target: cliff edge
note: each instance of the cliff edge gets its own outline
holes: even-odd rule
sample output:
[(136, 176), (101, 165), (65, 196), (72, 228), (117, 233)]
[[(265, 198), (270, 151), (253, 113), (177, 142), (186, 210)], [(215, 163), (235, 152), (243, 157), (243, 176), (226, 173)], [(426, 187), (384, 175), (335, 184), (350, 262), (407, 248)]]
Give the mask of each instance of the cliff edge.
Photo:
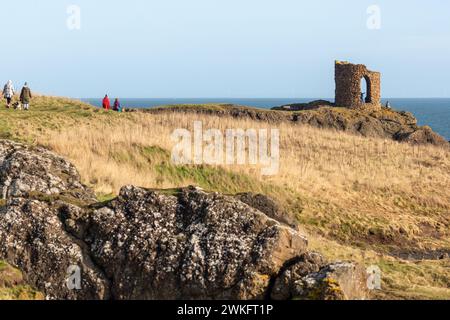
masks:
[(239, 119), (248, 119), (275, 124), (289, 123), (296, 125), (308, 125), (318, 128), (335, 130), (368, 137), (391, 139), (396, 141), (417, 144), (430, 144), (447, 148), (450, 146), (448, 141), (427, 126), (421, 127), (412, 113), (406, 112), (401, 112), (386, 108), (374, 109), (351, 109), (333, 106), (330, 102), (320, 100), (305, 104), (294, 104), (286, 106), (276, 107), (271, 110), (267, 110), (227, 104), (211, 105), (176, 105), (159, 107), (152, 109), (130, 109), (129, 112), (143, 112), (153, 114), (175, 113), (226, 116)]

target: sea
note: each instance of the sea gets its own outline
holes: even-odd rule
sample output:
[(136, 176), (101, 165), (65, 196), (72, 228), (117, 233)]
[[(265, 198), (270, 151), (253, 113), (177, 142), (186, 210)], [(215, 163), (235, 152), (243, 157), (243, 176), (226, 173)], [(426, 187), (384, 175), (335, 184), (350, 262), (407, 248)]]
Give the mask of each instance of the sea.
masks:
[[(450, 98), (391, 98), (382, 100), (384, 105), (388, 100), (393, 109), (400, 111), (407, 111), (412, 113), (418, 120), (420, 126), (427, 125), (445, 138), (450, 141)], [(254, 107), (264, 109), (269, 109), (276, 106), (286, 105), (296, 103), (304, 103), (318, 99), (316, 98), (163, 98), (133, 99), (127, 98), (125, 99), (120, 99), (122, 106), (126, 108), (152, 108), (157, 106), (181, 104), (195, 104), (222, 103), (246, 106)], [(101, 108), (102, 102), (102, 98), (86, 98), (80, 100)], [(332, 102), (335, 99), (324, 99)]]

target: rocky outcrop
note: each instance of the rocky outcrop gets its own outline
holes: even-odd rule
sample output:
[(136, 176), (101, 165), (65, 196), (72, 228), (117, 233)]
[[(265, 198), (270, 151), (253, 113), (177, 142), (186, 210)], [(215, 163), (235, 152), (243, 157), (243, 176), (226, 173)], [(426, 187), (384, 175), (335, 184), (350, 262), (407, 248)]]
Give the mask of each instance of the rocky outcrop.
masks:
[[(23, 271), (26, 281), (45, 292), (48, 298), (69, 299), (103, 299), (109, 297), (107, 280), (89, 258), (84, 244), (76, 242), (70, 234), (66, 232), (59, 216), (61, 208), (74, 203), (78, 206), (87, 205), (96, 201), (94, 193), (80, 182), (80, 175), (74, 166), (63, 158), (42, 148), (36, 148), (5, 140), (0, 140), (0, 187), (5, 204), (0, 209), (0, 256)], [(66, 282), (68, 269), (74, 265), (79, 266), (83, 271), (82, 286), (87, 289), (79, 292), (67, 290)]]
[(319, 108), (327, 106), (331, 107), (335, 105), (331, 102), (326, 100), (316, 100), (306, 103), (293, 103), (291, 104), (274, 107), (273, 106), (272, 110), (279, 111), (302, 111), (319, 109)]
[(186, 105), (164, 107), (140, 110), (128, 110), (132, 112), (142, 112), (154, 114), (181, 113), (197, 114), (244, 119), (247, 118), (252, 120), (266, 122), (272, 124), (290, 123), (300, 125), (308, 125), (319, 128), (337, 130), (368, 137), (376, 137), (417, 144), (431, 144), (442, 147), (449, 148), (449, 143), (444, 138), (434, 132), (430, 128), (418, 126), (416, 118), (410, 112), (400, 112), (385, 108), (351, 109), (329, 105), (329, 101), (318, 100), (310, 103), (300, 104), (294, 104), (273, 108), (273, 110), (267, 110), (231, 105), (219, 105), (215, 106), (201, 105), (190, 106)]
[(412, 132), (399, 132), (396, 136), (398, 140), (418, 145), (423, 144), (430, 144), (438, 146), (449, 146), (448, 142), (442, 137), (436, 133), (429, 127), (426, 126)]
[(42, 148), (35, 148), (27, 147), (21, 144), (6, 140), (2, 140), (0, 144), (0, 184), (1, 198), (6, 199), (12, 197), (29, 197), (34, 194), (53, 195), (66, 195), (82, 201), (95, 202), (95, 196), (93, 192), (87, 188), (80, 182), (80, 178), (78, 172), (74, 166), (63, 158), (56, 155)]
[[(312, 297), (308, 290), (315, 290), (319, 298), (327, 298), (328, 294), (319, 291), (330, 289), (320, 284), (329, 278), (334, 279), (343, 293), (339, 298), (365, 298), (360, 287), (363, 275), (349, 268), (341, 272), (326, 266), (320, 255), (308, 253), (306, 236), (286, 224), (290, 222), (272, 200), (260, 195), (227, 196), (190, 187), (173, 192), (149, 190), (132, 186), (123, 187), (117, 198), (107, 203), (94, 203), (92, 191), (81, 183), (75, 168), (69, 163), (51, 152), (6, 141), (0, 141), (1, 186), (7, 196), (0, 208), (0, 257), (21, 270), (27, 282), (44, 293), (48, 299), (250, 299)], [(309, 277), (316, 279), (317, 287), (304, 286), (302, 281), (310, 285)], [(34, 172), (27, 168), (21, 169), (21, 164), (34, 165)], [(44, 162), (35, 164), (27, 159)]]
[[(101, 272), (91, 261), (86, 246), (76, 241), (65, 229), (59, 218), (59, 207), (62, 203), (49, 204), (42, 201), (19, 198), (12, 198), (0, 211), (0, 256), (23, 272), (26, 282), (43, 291), (48, 299), (105, 299), (109, 297), (109, 286), (108, 281)], [(71, 266), (79, 267), (82, 272), (81, 283), (83, 290), (69, 290), (67, 283)]]
[(325, 258), (318, 253), (312, 252), (307, 252), (293, 261), (287, 266), (285, 268), (275, 280), (271, 293), (271, 298), (275, 300), (284, 300), (293, 299), (298, 293), (296, 287), (297, 286), (296, 282), (313, 273), (319, 272), (323, 268), (326, 266), (327, 262)]
[(89, 247), (93, 259), (103, 266), (108, 278), (113, 279), (111, 290), (114, 297), (120, 299), (264, 299), (269, 282), (279, 271), (285, 262), (305, 252), (307, 247), (307, 240), (298, 232), (271, 219), (261, 212), (233, 198), (214, 193), (210, 194), (194, 188), (183, 189), (178, 195), (165, 195), (155, 191), (151, 191), (131, 186), (121, 189), (120, 196), (106, 206), (96, 209), (84, 222), (82, 237)]
[(338, 262), (325, 265), (323, 257), (316, 253), (310, 253), (305, 255), (295, 264), (283, 272), (283, 273), (277, 280), (272, 294), (272, 298), (282, 300), (290, 298), (305, 300), (353, 300), (368, 299), (370, 295), (367, 284), (367, 275), (366, 270), (359, 265), (352, 262)]

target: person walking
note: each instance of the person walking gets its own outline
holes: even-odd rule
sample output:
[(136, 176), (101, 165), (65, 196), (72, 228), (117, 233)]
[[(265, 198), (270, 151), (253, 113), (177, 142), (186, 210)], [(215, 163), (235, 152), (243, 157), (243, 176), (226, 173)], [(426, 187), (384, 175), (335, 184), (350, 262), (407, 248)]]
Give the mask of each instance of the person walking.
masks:
[(30, 101), (32, 98), (31, 90), (30, 89), (27, 82), (26, 81), (21, 91), (20, 97), (20, 101), (22, 105), (24, 110), (28, 111), (29, 109), (29, 105)]
[(10, 108), (12, 99), (14, 97), (15, 91), (13, 84), (11, 80), (8, 80), (8, 81), (4, 87), (2, 95), (6, 100), (7, 104), (6, 105), (7, 108)]
[(111, 106), (110, 101), (108, 95), (105, 95), (105, 96), (102, 103), (103, 107), (103, 109), (107, 110), (106, 111), (110, 110)]
[(116, 98), (114, 104), (113, 110), (119, 112), (119, 113), (122, 112), (122, 107), (120, 102), (118, 98)]

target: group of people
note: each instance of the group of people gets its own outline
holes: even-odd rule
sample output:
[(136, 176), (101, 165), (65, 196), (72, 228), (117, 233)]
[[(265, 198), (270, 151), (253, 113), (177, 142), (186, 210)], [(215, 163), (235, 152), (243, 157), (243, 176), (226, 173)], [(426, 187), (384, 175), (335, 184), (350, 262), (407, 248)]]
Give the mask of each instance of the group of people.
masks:
[[(102, 103), (103, 109), (105, 109), (107, 111), (111, 109), (111, 104), (108, 95), (105, 95), (105, 96)], [(121, 104), (118, 98), (116, 98), (113, 106), (112, 110), (119, 112), (123, 112), (123, 109)]]
[(9, 80), (5, 85), (2, 92), (2, 96), (5, 98), (6, 102), (6, 108), (10, 109), (12, 105), (15, 109), (21, 109), (23, 106), (23, 109), (28, 111), (29, 109), (30, 100), (32, 99), (32, 96), (30, 88), (29, 89), (28, 85), (26, 81), (22, 89), (19, 97), (19, 101), (13, 104), (13, 100), (16, 93), (13, 84), (11, 80)]

